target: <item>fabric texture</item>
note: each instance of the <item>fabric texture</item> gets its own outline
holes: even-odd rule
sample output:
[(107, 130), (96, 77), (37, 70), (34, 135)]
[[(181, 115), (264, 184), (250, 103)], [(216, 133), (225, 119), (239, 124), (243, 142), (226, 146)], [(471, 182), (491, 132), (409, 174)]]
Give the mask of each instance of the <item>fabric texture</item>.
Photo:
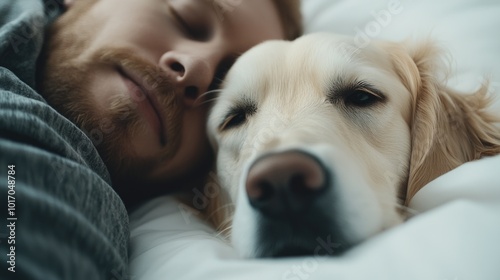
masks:
[(401, 225), (386, 231), (362, 243), (340, 257), (322, 257), (328, 246), (328, 242), (320, 243), (322, 251), (317, 255), (300, 258), (263, 259), (254, 260), (241, 259), (233, 248), (208, 225), (199, 219), (197, 212), (180, 203), (171, 197), (160, 197), (149, 202), (131, 214), (131, 243), (130, 266), (131, 276), (138, 280), (189, 279), (217, 279), (221, 280), (244, 279), (328, 279), (447, 280), (471, 279), (496, 280), (499, 276), (500, 245), (496, 241), (500, 233), (500, 228), (497, 221), (500, 214), (500, 175), (497, 171), (500, 164), (500, 155), (465, 164), (433, 181), (414, 197), (410, 206), (418, 215)]
[[(121, 279), (128, 279), (128, 215), (122, 201), (112, 188), (108, 172), (89, 138), (71, 122), (53, 109), (35, 90), (36, 61), (42, 47), (45, 27), (61, 13), (60, 4), (55, 0), (3, 0), (0, 4), (0, 184), (1, 210), (0, 245), (1, 279)], [(9, 170), (14, 170), (15, 188), (8, 181)], [(15, 244), (9, 242), (9, 237), (14, 234)], [(12, 250), (15, 254), (15, 263), (9, 263), (12, 259)], [(5, 227), (13, 222), (15, 227)], [(8, 205), (14, 207), (8, 212)], [(14, 217), (18, 220), (7, 220)]]

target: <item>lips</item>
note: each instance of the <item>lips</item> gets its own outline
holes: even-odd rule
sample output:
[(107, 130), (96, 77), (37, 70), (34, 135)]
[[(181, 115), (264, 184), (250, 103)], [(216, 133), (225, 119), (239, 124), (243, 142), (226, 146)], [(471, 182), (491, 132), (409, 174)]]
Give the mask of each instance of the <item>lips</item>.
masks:
[(164, 119), (162, 114), (156, 97), (155, 92), (149, 91), (144, 85), (143, 81), (134, 73), (125, 69), (119, 69), (119, 72), (128, 90), (133, 102), (137, 103), (138, 109), (148, 122), (156, 133), (162, 146), (165, 146), (166, 141), (165, 130), (163, 120)]

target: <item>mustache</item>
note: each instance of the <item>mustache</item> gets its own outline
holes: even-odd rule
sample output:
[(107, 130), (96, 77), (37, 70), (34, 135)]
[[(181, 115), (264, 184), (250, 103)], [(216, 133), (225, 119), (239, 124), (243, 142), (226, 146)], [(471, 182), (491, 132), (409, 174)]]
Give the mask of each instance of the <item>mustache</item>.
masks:
[[(162, 111), (164, 119), (161, 121), (166, 132), (165, 149), (162, 153), (161, 159), (164, 160), (173, 157), (181, 144), (182, 112), (178, 99), (175, 94), (175, 89), (171, 81), (160, 67), (154, 65), (133, 53), (133, 51), (125, 48), (107, 48), (96, 52), (92, 59), (99, 64), (116, 68), (120, 72), (126, 71), (132, 73), (139, 78), (144, 89), (154, 95), (158, 102), (158, 109)], [(146, 95), (142, 93), (136, 96), (130, 96), (126, 91), (113, 97), (110, 104), (108, 113), (114, 124), (118, 126), (122, 131), (129, 133), (137, 132), (141, 124), (139, 114), (137, 109), (139, 102), (149, 102)]]

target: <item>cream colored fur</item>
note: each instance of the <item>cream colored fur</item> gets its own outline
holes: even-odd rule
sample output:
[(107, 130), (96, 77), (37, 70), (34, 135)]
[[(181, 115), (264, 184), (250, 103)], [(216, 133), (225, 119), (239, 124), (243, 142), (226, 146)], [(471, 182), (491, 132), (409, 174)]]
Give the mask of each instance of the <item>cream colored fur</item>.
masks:
[[(208, 132), (217, 156), (217, 171), (222, 195), (213, 200), (208, 210), (209, 218), (222, 232), (231, 233), (231, 240), (242, 255), (255, 256), (259, 251), (259, 243), (256, 236), (259, 226), (259, 215), (250, 207), (244, 191), (244, 180), (249, 165), (258, 157), (272, 152), (300, 149), (317, 156), (336, 177), (332, 199), (342, 202), (324, 210), (341, 224), (343, 233), (349, 241), (355, 244), (385, 229), (401, 223), (405, 218), (405, 207), (416, 192), (432, 180), (465, 162), (500, 153), (500, 139), (499, 118), (485, 111), (489, 103), (487, 83), (472, 93), (459, 93), (446, 86), (447, 69), (442, 52), (430, 41), (415, 43), (375, 42), (364, 48), (358, 48), (350, 37), (322, 33), (304, 36), (292, 42), (274, 41), (259, 45), (242, 56), (231, 69), (209, 116)], [(383, 93), (383, 100), (370, 107), (362, 108), (350, 105), (336, 91), (344, 85), (355, 84), (361, 81), (369, 85), (367, 91), (374, 90)], [(228, 129), (224, 126), (241, 106), (253, 106), (254, 112), (246, 115), (243, 122)]]

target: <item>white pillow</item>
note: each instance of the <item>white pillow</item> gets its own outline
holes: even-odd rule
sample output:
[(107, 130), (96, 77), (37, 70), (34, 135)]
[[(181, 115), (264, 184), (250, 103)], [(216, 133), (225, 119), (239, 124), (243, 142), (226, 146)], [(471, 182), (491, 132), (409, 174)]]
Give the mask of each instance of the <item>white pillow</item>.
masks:
[[(500, 0), (443, 0), (439, 1), (431, 0), (420, 0), (416, 1), (400, 0), (302, 0), (302, 6), (305, 24), (305, 32), (328, 31), (350, 35), (358, 38), (379, 39), (385, 39), (399, 41), (410, 38), (417, 40), (430, 37), (445, 48), (449, 50), (454, 62), (453, 73), (455, 74), (450, 81), (450, 86), (466, 91), (476, 89), (486, 76), (490, 81), (498, 96), (500, 89)], [(493, 107), (500, 109), (500, 102), (498, 97)]]

